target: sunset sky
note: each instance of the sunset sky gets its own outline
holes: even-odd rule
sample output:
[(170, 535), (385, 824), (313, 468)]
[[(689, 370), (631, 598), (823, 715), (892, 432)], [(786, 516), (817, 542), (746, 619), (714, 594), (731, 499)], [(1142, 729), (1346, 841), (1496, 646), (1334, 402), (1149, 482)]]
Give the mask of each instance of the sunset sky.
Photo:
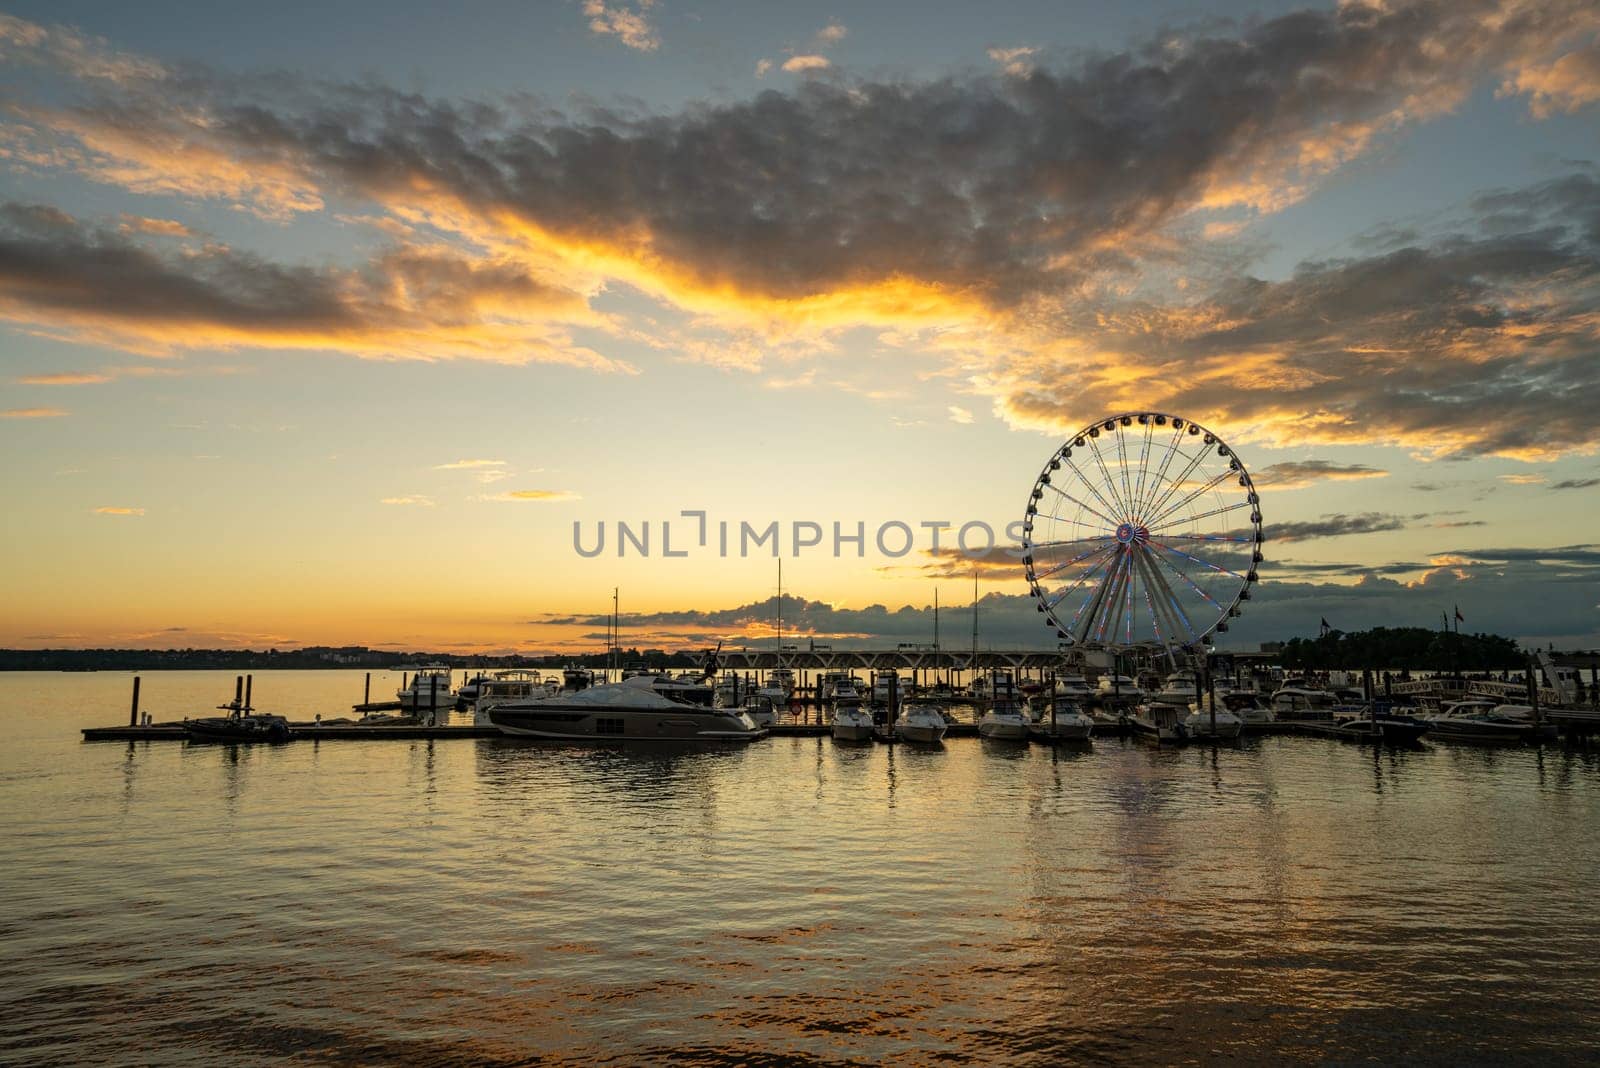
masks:
[[(777, 571), (771, 555), (661, 557), (660, 522), (688, 542), (696, 508), (715, 522), (866, 524), (865, 554), (784, 553), (789, 629), (880, 644), (927, 639), (936, 587), (952, 633), (970, 633), (971, 564), (925, 551), (891, 560), (871, 543), (883, 521), (1015, 521), (1041, 466), (1070, 431), (1122, 410), (1179, 412), (1224, 434), (1258, 480), (1268, 542), (1260, 592), (1229, 639), (1241, 647), (1334, 626), (1436, 625), (1459, 605), (1464, 626), (1561, 646), (1600, 644), (1600, 6), (1574, 0), (1280, 4), (1059, 3), (799, 5), (581, 0), (565, 3), (115, 4), (7, 3), (0, 15), (0, 477), (4, 492), (5, 647), (353, 644), (461, 650), (598, 648), (596, 624), (620, 586), (630, 644), (767, 639)], [(1048, 646), (1020, 572), (993, 561), (983, 574), (985, 643)], [(577, 555), (572, 533), (623, 520), (656, 528), (651, 558)]]

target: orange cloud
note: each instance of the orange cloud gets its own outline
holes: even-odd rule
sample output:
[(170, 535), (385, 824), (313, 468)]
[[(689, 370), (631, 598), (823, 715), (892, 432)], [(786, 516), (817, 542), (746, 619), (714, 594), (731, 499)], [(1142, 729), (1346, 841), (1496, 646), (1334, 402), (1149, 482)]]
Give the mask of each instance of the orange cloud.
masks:
[(554, 490), (534, 489), (524, 490), (506, 491), (498, 494), (481, 496), (479, 500), (507, 502), (533, 502), (554, 503), (581, 499), (580, 495), (574, 492), (565, 490)]
[(136, 517), (145, 515), (145, 508), (114, 506), (102, 506), (94, 509), (94, 514), (123, 517)]
[(65, 372), (25, 376), (17, 379), (18, 384), (26, 385), (45, 386), (76, 385), (105, 383), (112, 380), (112, 375), (96, 372)]
[(55, 418), (67, 416), (68, 412), (62, 409), (49, 407), (34, 407), (0, 411), (0, 418), (15, 419), (28, 419)]

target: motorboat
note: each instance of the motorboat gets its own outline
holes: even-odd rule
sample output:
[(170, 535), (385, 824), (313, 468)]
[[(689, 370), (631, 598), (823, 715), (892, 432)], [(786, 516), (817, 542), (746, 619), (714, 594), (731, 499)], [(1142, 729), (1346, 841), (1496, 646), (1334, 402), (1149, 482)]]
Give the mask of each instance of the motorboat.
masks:
[[(1446, 704), (1438, 714), (1426, 717), (1432, 737), (1457, 741), (1507, 743), (1521, 743), (1534, 737), (1534, 726), (1530, 720), (1514, 714), (1529, 706), (1504, 706), (1490, 700), (1472, 699)], [(1512, 708), (1511, 714), (1501, 713), (1500, 708)]]
[(908, 689), (906, 680), (900, 679), (896, 671), (875, 671), (872, 676), (872, 689), (871, 704), (888, 707), (892, 701), (897, 703), (907, 697)]
[(590, 686), (576, 692), (564, 691), (554, 696), (509, 702), (488, 709), (488, 722), (507, 735), (576, 742), (682, 741), (746, 742), (766, 735), (743, 711), (716, 709), (684, 702), (656, 689), (654, 675), (640, 675), (618, 683)]
[(818, 700), (825, 703), (835, 701), (841, 689), (859, 699), (858, 681), (851, 673), (842, 671), (827, 671), (818, 676), (817, 692)]
[(742, 711), (760, 728), (768, 729), (775, 725), (777, 717), (777, 706), (771, 697), (759, 691), (746, 696)]
[(1133, 679), (1127, 675), (1116, 673), (1107, 673), (1101, 675), (1098, 681), (1098, 693), (1102, 700), (1114, 700), (1129, 703), (1136, 703), (1144, 697), (1144, 693)]
[(795, 676), (792, 669), (780, 666), (767, 672), (766, 677), (766, 684), (782, 692), (782, 699), (776, 703), (787, 704), (792, 696), (795, 686)]
[(228, 715), (216, 717), (203, 717), (183, 720), (183, 726), (188, 740), (199, 742), (245, 743), (262, 742), (276, 743), (289, 741), (292, 737), (288, 720), (280, 715), (255, 714), (248, 704), (248, 698), (236, 697), (235, 701), (217, 707)]
[(1188, 738), (1195, 740), (1231, 740), (1239, 738), (1243, 728), (1243, 719), (1227, 709), (1226, 705), (1219, 701), (1214, 706), (1208, 701), (1202, 709), (1198, 703), (1192, 704), (1183, 722)]
[(1068, 697), (1081, 705), (1087, 704), (1089, 700), (1095, 693), (1081, 674), (1062, 674), (1056, 676), (1055, 691), (1057, 695)]
[(562, 690), (568, 692), (578, 692), (595, 685), (595, 672), (591, 669), (575, 665), (568, 665), (562, 671)]
[(919, 704), (910, 704), (903, 708), (895, 724), (895, 734), (901, 741), (926, 744), (940, 744), (946, 733), (948, 724), (942, 712), (934, 706)]
[(862, 707), (862, 697), (855, 687), (853, 681), (847, 678), (835, 678), (830, 688), (833, 705), (832, 736), (838, 741), (864, 741), (873, 739), (875, 723), (872, 714)]
[(1201, 690), (1196, 673), (1192, 668), (1184, 667), (1176, 670), (1166, 678), (1160, 689), (1149, 695), (1149, 700), (1186, 706), (1197, 700)]
[[(1267, 701), (1258, 694), (1246, 691), (1226, 691), (1218, 690), (1215, 698), (1220, 707), (1240, 720), (1243, 732), (1247, 732), (1253, 728), (1262, 728), (1277, 723), (1276, 716)], [(1208, 695), (1203, 701), (1191, 703), (1191, 712), (1209, 711), (1211, 699)]]
[(1029, 719), (1020, 702), (1014, 679), (1008, 671), (993, 671), (988, 678), (986, 688), (989, 695), (989, 707), (979, 719), (978, 730), (980, 737), (1007, 740), (1026, 740), (1029, 736)]
[(553, 678), (545, 679), (539, 671), (515, 669), (495, 673), (482, 679), (473, 706), (475, 726), (492, 726), (488, 712), (499, 705), (555, 696), (560, 692), (561, 682)]
[(1149, 701), (1136, 706), (1130, 720), (1133, 730), (1138, 734), (1162, 744), (1186, 744), (1190, 739), (1187, 728), (1188, 708), (1170, 702)]
[(1284, 685), (1272, 694), (1271, 707), (1278, 720), (1331, 722), (1335, 717), (1336, 697), (1328, 691), (1303, 686)]
[(418, 667), (407, 684), (396, 692), (403, 712), (416, 713), (448, 711), (455, 706), (456, 697), (451, 688), (453, 669), (438, 664)]
[(1090, 738), (1095, 726), (1095, 720), (1085, 712), (1080, 699), (1058, 683), (1051, 694), (1037, 693), (1029, 702), (1030, 719), (1029, 726), (1030, 736), (1045, 741), (1084, 741)]
[(467, 711), (475, 709), (483, 684), (491, 679), (491, 675), (481, 671), (465, 681), (456, 692), (455, 708), (459, 711)]

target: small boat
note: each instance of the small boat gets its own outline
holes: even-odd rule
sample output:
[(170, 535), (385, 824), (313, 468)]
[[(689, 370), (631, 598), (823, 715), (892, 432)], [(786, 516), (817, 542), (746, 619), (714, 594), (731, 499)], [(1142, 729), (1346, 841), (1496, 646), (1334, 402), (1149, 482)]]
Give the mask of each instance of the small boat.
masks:
[(902, 741), (925, 744), (940, 744), (946, 733), (948, 725), (943, 713), (933, 706), (912, 703), (903, 709), (895, 725), (896, 736)]
[(1196, 673), (1192, 668), (1184, 667), (1176, 670), (1166, 678), (1160, 689), (1149, 695), (1151, 700), (1187, 706), (1196, 701), (1201, 692)]
[(873, 739), (875, 725), (873, 715), (862, 707), (862, 699), (851, 681), (846, 679), (835, 679), (831, 687), (832, 699), (834, 707), (832, 721), (832, 736), (838, 741), (864, 741)]
[(574, 665), (570, 665), (563, 669), (562, 690), (573, 693), (581, 691), (595, 685), (596, 676), (594, 670)]
[(1159, 744), (1185, 744), (1190, 740), (1186, 724), (1188, 709), (1169, 702), (1150, 701), (1137, 706), (1130, 720), (1133, 730), (1140, 735), (1155, 741)]
[(1271, 700), (1272, 710), (1279, 721), (1294, 721), (1331, 722), (1335, 717), (1336, 696), (1326, 691), (1305, 686), (1285, 685), (1273, 693)]
[(1136, 703), (1144, 697), (1144, 693), (1132, 678), (1126, 675), (1113, 672), (1101, 675), (1099, 679), (1098, 692), (1102, 699), (1112, 699), (1128, 703)]
[(827, 671), (819, 675), (817, 685), (817, 696), (819, 701), (825, 703), (834, 701), (842, 688), (853, 697), (859, 699), (859, 692), (856, 678), (848, 672), (840, 671)]
[(455, 708), (459, 711), (469, 711), (475, 708), (479, 694), (484, 683), (490, 680), (492, 676), (481, 671), (464, 682), (456, 692)]
[(1030, 717), (1029, 732), (1031, 737), (1044, 741), (1087, 741), (1095, 728), (1095, 720), (1085, 712), (1079, 698), (1073, 696), (1069, 689), (1058, 684), (1052, 694), (1037, 693), (1029, 702)]
[(908, 696), (908, 687), (906, 680), (900, 679), (896, 671), (877, 671), (872, 674), (871, 704), (878, 706), (889, 707), (892, 698), (896, 703)]
[[(1426, 717), (1432, 737), (1449, 740), (1482, 743), (1522, 743), (1535, 736), (1532, 722), (1515, 714), (1504, 714), (1499, 711), (1503, 706), (1491, 700), (1471, 699), (1451, 703), (1443, 707), (1440, 713)], [(1526, 706), (1516, 706), (1517, 711)]]
[(1196, 740), (1233, 740), (1239, 737), (1243, 728), (1243, 719), (1227, 709), (1226, 705), (1219, 701), (1215, 707), (1209, 702), (1191, 704), (1189, 714), (1182, 720), (1189, 739)]
[(986, 690), (989, 694), (990, 706), (979, 719), (978, 730), (980, 737), (1002, 740), (1015, 740), (1026, 741), (1029, 736), (1029, 719), (1020, 702), (1014, 679), (1009, 672), (997, 670), (992, 672), (987, 680)]
[(1072, 699), (1081, 706), (1088, 704), (1095, 693), (1081, 674), (1062, 674), (1057, 676), (1055, 690), (1057, 694)]
[(1244, 731), (1269, 726), (1277, 722), (1277, 717), (1266, 700), (1256, 693), (1245, 691), (1217, 691), (1217, 698), (1221, 706), (1240, 719)]
[(759, 691), (748, 696), (743, 706), (743, 713), (762, 729), (770, 729), (777, 721), (777, 708), (771, 696)]
[(780, 666), (767, 672), (765, 681), (767, 686), (782, 692), (782, 698), (775, 703), (781, 705), (787, 705), (793, 695), (795, 684), (795, 676), (792, 669)]
[(451, 688), (453, 669), (438, 664), (419, 667), (406, 686), (396, 692), (403, 712), (411, 713), (448, 711), (456, 705), (456, 697)]
[(290, 741), (292, 737), (288, 720), (280, 715), (255, 714), (245, 703), (238, 701), (218, 706), (219, 710), (229, 712), (226, 716), (189, 719), (182, 721), (188, 740), (201, 742), (246, 743), (261, 742), (274, 743)]
[(488, 714), (491, 709), (504, 704), (553, 697), (560, 692), (560, 680), (543, 678), (539, 671), (515, 669), (495, 673), (481, 681), (473, 708), (475, 726), (493, 726)]

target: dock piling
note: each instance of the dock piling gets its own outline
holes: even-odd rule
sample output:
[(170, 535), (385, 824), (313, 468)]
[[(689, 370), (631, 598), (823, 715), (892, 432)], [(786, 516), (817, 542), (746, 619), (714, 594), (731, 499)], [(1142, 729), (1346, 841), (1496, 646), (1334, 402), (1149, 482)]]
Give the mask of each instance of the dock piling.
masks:
[(242, 710), (245, 714), (253, 710), (252, 709), (253, 674), (247, 674), (245, 680), (244, 701)]
[(370, 704), (370, 695), (371, 673), (370, 671), (365, 674), (364, 691), (363, 704)]
[(240, 675), (236, 677), (236, 688), (233, 706), (236, 711), (242, 707), (243, 699), (243, 685), (244, 677)]
[(132, 686), (132, 693), (129, 726), (134, 727), (138, 726), (138, 717), (139, 713), (141, 680), (139, 676), (134, 676)]

